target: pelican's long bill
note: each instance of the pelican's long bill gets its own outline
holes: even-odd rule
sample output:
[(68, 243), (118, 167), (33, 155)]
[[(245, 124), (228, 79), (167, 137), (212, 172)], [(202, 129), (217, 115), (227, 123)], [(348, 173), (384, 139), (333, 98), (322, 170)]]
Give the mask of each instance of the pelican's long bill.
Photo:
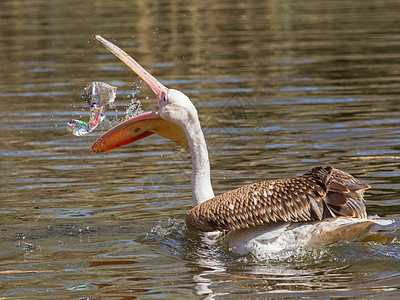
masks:
[[(104, 152), (115, 148), (141, 139), (155, 133), (171, 140), (188, 149), (187, 139), (185, 133), (182, 128), (161, 118), (158, 112), (148, 112), (136, 116), (121, 123), (108, 131), (97, 139), (93, 144), (91, 148), (92, 152)], [(94, 38), (101, 43), (106, 48), (121, 60), (132, 70), (147, 83), (159, 99), (168, 89), (149, 73), (124, 51), (112, 43), (97, 34)]]
[(162, 92), (164, 92), (168, 89), (149, 73), (131, 57), (124, 51), (112, 43), (105, 39), (99, 35), (95, 35), (95, 39), (102, 45), (116, 56), (123, 62), (133, 71), (146, 82), (157, 96)]

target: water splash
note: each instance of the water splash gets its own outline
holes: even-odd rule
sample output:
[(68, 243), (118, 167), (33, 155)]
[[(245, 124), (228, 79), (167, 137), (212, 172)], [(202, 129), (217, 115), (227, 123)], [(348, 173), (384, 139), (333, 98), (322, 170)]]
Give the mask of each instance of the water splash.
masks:
[[(112, 121), (108, 119), (105, 114), (105, 108), (114, 109), (117, 114), (117, 109), (114, 103), (116, 96), (117, 87), (112, 86), (106, 83), (100, 82), (93, 82), (85, 88), (82, 96), (90, 107), (90, 116), (89, 123), (79, 120), (70, 120), (67, 124), (67, 130), (77, 136), (85, 136), (101, 125), (101, 129), (108, 129), (115, 125), (115, 121), (121, 122), (117, 117)], [(130, 103), (126, 109), (122, 120), (131, 118), (144, 112), (141, 101), (135, 97), (135, 93), (133, 93), (127, 97), (130, 98)]]
[(168, 237), (176, 235), (183, 235), (183, 230), (184, 232), (185, 228), (184, 222), (180, 222), (175, 219), (168, 219), (167, 223), (159, 221), (155, 226), (151, 228), (149, 232), (145, 233), (144, 237), (141, 239), (144, 241), (158, 241), (163, 240)]
[(136, 98), (135, 94), (128, 95), (128, 97), (129, 99), (130, 97), (130, 103), (127, 108), (125, 112), (125, 119), (128, 119), (140, 114), (143, 113), (143, 109), (142, 104), (140, 100)]
[(111, 109), (115, 109), (114, 103), (116, 95), (117, 87), (112, 86), (108, 84), (101, 82), (93, 82), (85, 88), (82, 96), (90, 107), (90, 116), (89, 123), (79, 120), (72, 120), (67, 123), (67, 130), (71, 132), (76, 136), (83, 136), (93, 131), (105, 118), (104, 108), (107, 107)]

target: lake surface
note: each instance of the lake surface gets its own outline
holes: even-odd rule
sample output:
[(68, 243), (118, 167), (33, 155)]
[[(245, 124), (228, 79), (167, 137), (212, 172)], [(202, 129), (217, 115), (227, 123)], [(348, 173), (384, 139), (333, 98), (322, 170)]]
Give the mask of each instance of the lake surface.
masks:
[[(313, 299), (342, 298), (398, 298), (400, 294), (400, 170), (400, 2), (395, 0), (317, 1), (121, 1), (43, 1), (2, 0), (0, 4), (0, 169), (0, 295), (8, 299), (77, 299), (216, 298), (308, 298)], [(184, 216), (192, 206), (189, 156), (171, 142), (157, 136), (102, 154), (90, 153), (90, 145), (109, 127), (103, 127), (84, 137), (76, 137), (66, 130), (66, 123), (73, 118), (88, 121), (89, 111), (81, 96), (84, 87), (92, 81), (103, 81), (118, 86), (117, 111), (107, 111), (107, 117), (114, 122), (123, 117), (132, 99), (140, 99), (145, 110), (157, 110), (156, 100), (151, 91), (141, 80), (93, 39), (93, 34), (101, 34), (128, 52), (167, 86), (184, 91), (196, 105), (209, 148), (214, 192), (218, 194), (257, 181), (297, 176), (318, 165), (331, 165), (349, 172), (373, 187), (365, 193), (368, 214), (394, 219), (395, 223), (386, 227), (375, 227), (363, 242), (335, 244), (318, 250), (308, 249), (271, 256), (261, 261), (250, 256), (233, 255), (224, 243), (210, 247), (185, 229)]]

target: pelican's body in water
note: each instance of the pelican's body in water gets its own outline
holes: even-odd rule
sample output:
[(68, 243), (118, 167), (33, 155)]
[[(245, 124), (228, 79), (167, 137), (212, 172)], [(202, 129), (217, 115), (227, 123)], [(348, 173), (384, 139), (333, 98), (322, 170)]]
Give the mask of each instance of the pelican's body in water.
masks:
[(192, 162), (192, 191), (194, 207), (188, 213), (185, 220), (188, 229), (202, 234), (205, 240), (211, 242), (223, 235), (227, 239), (231, 250), (239, 254), (251, 253), (257, 256), (265, 256), (273, 252), (289, 249), (294, 250), (303, 246), (319, 247), (341, 241), (354, 241), (362, 239), (374, 225), (389, 225), (393, 221), (376, 218), (367, 218), (363, 195), (368, 186), (346, 172), (330, 167), (316, 167), (299, 177), (260, 182), (246, 186), (215, 196), (211, 184), (209, 157), (205, 139), (200, 124), (196, 108), (187, 96), (181, 92), (164, 86), (121, 49), (98, 35), (96, 39), (125, 63), (150, 86), (158, 98), (159, 111), (141, 114), (121, 123), (104, 134), (92, 145), (92, 152), (107, 151), (143, 138), (155, 133), (172, 140), (190, 151)]

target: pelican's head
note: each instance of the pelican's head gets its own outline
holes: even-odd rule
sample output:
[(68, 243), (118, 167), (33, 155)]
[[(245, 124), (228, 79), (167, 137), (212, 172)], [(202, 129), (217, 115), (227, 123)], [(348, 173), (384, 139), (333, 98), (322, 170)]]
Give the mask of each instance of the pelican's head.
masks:
[(94, 152), (104, 152), (135, 141), (156, 133), (171, 140), (188, 149), (188, 144), (186, 135), (183, 129), (184, 125), (193, 118), (197, 118), (197, 112), (194, 106), (188, 97), (179, 90), (169, 89), (162, 84), (142, 67), (125, 52), (115, 45), (98, 35), (94, 37), (106, 48), (119, 58), (149, 85), (157, 97), (159, 106), (159, 112), (149, 112), (138, 115), (121, 123), (108, 131), (96, 140), (90, 149)]
[(184, 124), (187, 124), (193, 117), (197, 118), (197, 111), (195, 107), (188, 97), (180, 91), (173, 89), (168, 89), (166, 93), (162, 93), (158, 99), (160, 111), (159, 112), (161, 117), (165, 120), (172, 123), (184, 128)]

